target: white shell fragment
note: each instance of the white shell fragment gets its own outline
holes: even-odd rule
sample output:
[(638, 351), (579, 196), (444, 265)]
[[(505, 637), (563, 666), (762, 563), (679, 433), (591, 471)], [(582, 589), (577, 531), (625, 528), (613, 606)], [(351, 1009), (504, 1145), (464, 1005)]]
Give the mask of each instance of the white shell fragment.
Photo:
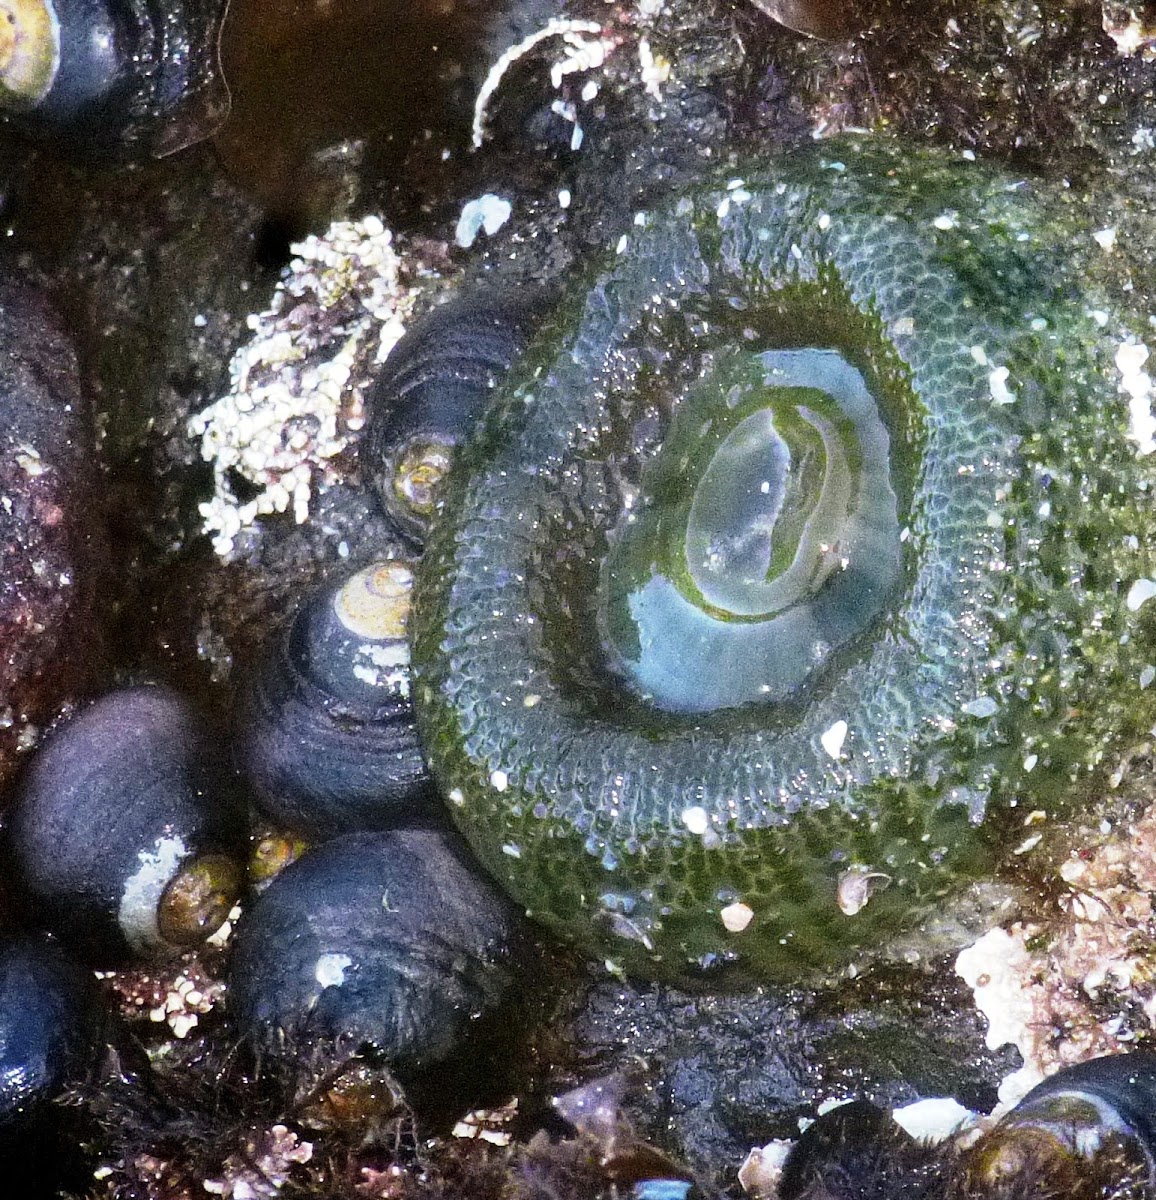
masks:
[(839, 909), (847, 916), (853, 916), (863, 909), (874, 894), (885, 889), (892, 881), (892, 877), (885, 873), (861, 866), (855, 866), (840, 874), (837, 885), (836, 898)]
[(487, 193), (466, 203), (463, 207), (455, 229), (455, 244), (462, 249), (471, 248), (479, 232), (484, 232), (488, 237), (496, 234), (509, 219), (512, 213), (512, 207), (509, 201), (492, 193)]
[(738, 901), (723, 908), (720, 912), (720, 918), (727, 931), (733, 933), (741, 933), (749, 926), (754, 916), (753, 910), (745, 903)]

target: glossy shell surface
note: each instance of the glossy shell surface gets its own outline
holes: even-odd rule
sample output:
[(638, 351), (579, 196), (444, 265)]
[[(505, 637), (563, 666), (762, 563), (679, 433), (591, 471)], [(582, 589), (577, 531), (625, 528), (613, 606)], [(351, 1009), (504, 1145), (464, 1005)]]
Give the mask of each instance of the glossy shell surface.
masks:
[(57, 729), (31, 763), (19, 786), (9, 832), (9, 851), (33, 918), (54, 928), (86, 953), (101, 959), (125, 954), (158, 955), (205, 939), (224, 921), (239, 889), (242, 875), (230, 856), (244, 821), (234, 806), (226, 766), (192, 708), (178, 694), (161, 687), (137, 687), (109, 693)]
[(406, 563), (390, 560), (378, 562), (325, 586), (307, 600), (282, 637), (276, 639), (249, 686), (237, 720), (236, 751), (241, 770), (252, 785), (261, 808), (277, 823), (316, 837), (396, 825), (439, 810), (415, 726), (410, 696), (409, 651), (406, 637), (412, 574)]

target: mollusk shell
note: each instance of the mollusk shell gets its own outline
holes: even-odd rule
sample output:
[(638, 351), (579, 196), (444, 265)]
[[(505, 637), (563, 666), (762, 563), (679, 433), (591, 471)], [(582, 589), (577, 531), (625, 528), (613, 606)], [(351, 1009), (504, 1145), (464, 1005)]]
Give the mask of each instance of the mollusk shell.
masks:
[(230, 999), (239, 1030), (262, 1049), (305, 1065), (316, 1060), (336, 1066), (368, 1049), (399, 1069), (416, 1069), (441, 1060), (457, 1047), (477, 1016), (496, 1005), (511, 983), (510, 951), (515, 925), (509, 903), (461, 857), (453, 835), (423, 828), (346, 835), (316, 847), (282, 870), (238, 924), (230, 966)]
[(453, 299), (415, 322), (390, 353), (370, 395), (363, 458), (383, 506), (403, 534), (420, 543), (437, 505), (441, 483), (458, 444), (473, 434), (488, 405), (494, 389), (521, 354), (539, 317), (531, 302), (494, 293)]
[(414, 722), (410, 694), (408, 643), (406, 637), (412, 574), (406, 563), (385, 559), (320, 588), (296, 614), (284, 636), (275, 640), (264, 663), (251, 681), (238, 720), (237, 759), (263, 810), (276, 822), (316, 837), (395, 825), (437, 808)]
[(20, 884), (29, 898), (34, 919), (52, 927), (87, 954), (101, 960), (131, 953), (147, 956), (168, 954), (203, 941), (222, 924), (239, 894), (243, 873), (232, 856), (242, 824), (233, 808), (225, 761), (215, 753), (197, 716), (179, 695), (162, 687), (136, 687), (110, 693), (59, 727), (42, 747), (22, 779), (12, 813), (8, 844)]
[(87, 152), (165, 156), (211, 135), (227, 115), (230, 97), (219, 68), (218, 39), (225, 8), (223, 0), (36, 0), (4, 0), (0, 5), (0, 106), (20, 129), (67, 140)]
[[(1059, 817), (1088, 792), (1113, 748), (1152, 725), (1156, 704), (1138, 682), (1153, 645), (1151, 622), (1125, 602), (1131, 582), (1153, 575), (1152, 471), (1131, 440), (1113, 359), (1120, 344), (1140, 342), (1139, 323), (1097, 291), (1090, 222), (1043, 187), (923, 152), (831, 143), (821, 151), (705, 186), (642, 218), (611, 260), (575, 289), (498, 393), (482, 435), (462, 448), (418, 575), (414, 620), (415, 703), (427, 755), (457, 822), (491, 873), (531, 912), (598, 955), (647, 974), (682, 975), (736, 960), (764, 978), (832, 968), (882, 944), (965, 882), (988, 873), (1034, 806)], [(814, 365), (828, 354), (841, 373), (856, 372), (870, 397), (869, 412), (811, 373), (778, 387), (765, 355)], [(798, 624), (768, 677), (762, 651), (727, 650), (769, 614)], [(763, 425), (765, 455), (737, 453), (741, 471), (712, 470), (747, 414)], [(889, 880), (861, 906), (839, 908), (839, 880), (850, 870)], [(678, 645), (664, 645), (665, 609), (650, 604), (647, 584), (690, 612)], [(692, 564), (689, 511), (703, 500), (706, 556)], [(674, 532), (635, 552), (631, 530), (665, 521)], [(700, 586), (716, 549), (725, 596), (722, 607)], [(863, 465), (885, 443), (890, 457), (876, 489)], [(648, 654), (676, 684), (674, 698), (657, 694)], [(802, 561), (789, 597), (759, 596)], [(879, 493), (859, 522), (852, 497), (870, 487)], [(696, 654), (694, 621), (722, 648)]]
[[(1074, 1196), (1081, 1186), (1088, 1187), (1087, 1195), (1149, 1195), (1156, 1184), (1156, 1054), (1142, 1051), (1094, 1059), (1059, 1071), (1029, 1092), (989, 1135), (976, 1144), (966, 1158), (967, 1175), (977, 1193), (1031, 1175), (1043, 1175), (1058, 1193), (1065, 1180), (1070, 1181), (1069, 1193)], [(1133, 1193), (1119, 1190), (1126, 1179), (1144, 1190)]]

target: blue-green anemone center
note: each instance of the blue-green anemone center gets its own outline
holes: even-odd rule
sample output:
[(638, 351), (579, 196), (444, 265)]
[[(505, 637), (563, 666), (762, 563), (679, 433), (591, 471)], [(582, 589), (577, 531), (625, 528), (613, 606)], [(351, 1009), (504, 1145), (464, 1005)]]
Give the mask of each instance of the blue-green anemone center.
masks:
[(891, 480), (889, 435), (862, 374), (835, 349), (802, 348), (722, 353), (677, 406), (663, 447), (643, 473), (641, 494), (620, 519), (602, 568), (602, 625), (611, 660), (644, 699), (669, 712), (697, 712), (786, 699), (822, 670), (834, 651), (851, 643), (880, 615), (903, 573), (897, 499)]

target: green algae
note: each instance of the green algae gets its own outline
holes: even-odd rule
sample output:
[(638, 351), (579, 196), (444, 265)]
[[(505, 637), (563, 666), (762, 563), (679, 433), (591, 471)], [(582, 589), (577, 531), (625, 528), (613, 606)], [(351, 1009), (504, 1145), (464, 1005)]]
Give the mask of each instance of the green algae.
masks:
[[(1088, 797), (1115, 753), (1153, 726), (1156, 698), (1140, 681), (1155, 652), (1152, 619), (1126, 602), (1132, 583), (1153, 574), (1152, 468), (1131, 438), (1116, 351), (1144, 336), (1136, 315), (1113, 310), (1093, 281), (1102, 266), (1093, 217), (1059, 190), (929, 153), (842, 144), (714, 181), (641, 218), (571, 295), (494, 401), (484, 435), (462, 452), (419, 573), (414, 622), (415, 700), (429, 758), (460, 826), (487, 867), (530, 912), (591, 952), (637, 972), (679, 977), (735, 961), (757, 977), (786, 978), (839, 967), (929, 912), (964, 883), (987, 876), (1020, 839), (1029, 813), (1061, 817)], [(831, 648), (785, 697), (672, 713), (625, 675), (606, 648), (602, 569), (662, 457), (667, 433), (735, 353), (833, 349), (864, 378), (888, 433), (899, 524), (900, 582), (846, 641)], [(882, 877), (863, 907), (841, 903), (840, 883), (870, 872)]]

